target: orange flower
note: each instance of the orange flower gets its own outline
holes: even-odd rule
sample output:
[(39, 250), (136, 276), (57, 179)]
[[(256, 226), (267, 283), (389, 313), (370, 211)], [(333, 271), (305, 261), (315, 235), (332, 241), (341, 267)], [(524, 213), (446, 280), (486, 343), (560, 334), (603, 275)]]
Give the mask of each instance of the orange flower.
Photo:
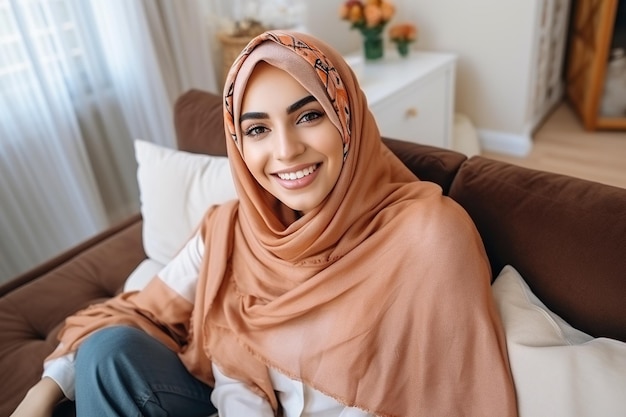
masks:
[(354, 24), (364, 19), (364, 15), (362, 6), (355, 4), (354, 4), (350, 7), (349, 11), (348, 20), (352, 23)]
[(382, 2), (380, 6), (383, 21), (389, 21), (394, 16), (395, 12), (395, 7), (392, 3), (386, 2)]
[(415, 25), (411, 23), (400, 23), (392, 26), (389, 30), (389, 36), (392, 41), (397, 42), (414, 42), (417, 38), (417, 29)]
[(365, 22), (366, 26), (371, 28), (376, 26), (383, 22), (383, 17), (382, 13), (381, 8), (377, 6), (372, 4), (367, 4), (364, 9), (364, 13)]
[(395, 13), (395, 8), (390, 0), (347, 0), (339, 7), (339, 16), (342, 20), (346, 20), (351, 23), (353, 28), (375, 28), (386, 24), (392, 18)]
[(342, 4), (339, 9), (339, 17), (343, 20), (348, 20), (349, 16), (350, 7), (346, 4)]

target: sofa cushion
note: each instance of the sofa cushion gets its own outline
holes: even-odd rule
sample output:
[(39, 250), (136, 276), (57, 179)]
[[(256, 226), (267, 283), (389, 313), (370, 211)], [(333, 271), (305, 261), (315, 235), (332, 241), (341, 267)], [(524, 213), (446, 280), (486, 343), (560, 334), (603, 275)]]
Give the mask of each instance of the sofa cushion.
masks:
[(493, 284), (494, 297), (502, 319), (506, 335), (508, 352), (518, 400), (519, 417), (533, 417), (547, 415), (554, 417), (568, 417), (573, 416), (586, 417), (623, 415), (624, 409), (624, 394), (626, 390), (626, 343), (606, 338), (595, 338), (574, 328), (549, 309), (535, 296), (519, 273), (512, 266), (505, 266)]
[(237, 198), (227, 158), (196, 154), (167, 148), (144, 141), (136, 140), (135, 151), (138, 164), (137, 176), (140, 192), (141, 213), (143, 220), (143, 239), (144, 249), (148, 257), (163, 265), (168, 263), (190, 238), (209, 206)]
[(147, 258), (138, 265), (128, 277), (124, 285), (123, 290), (125, 292), (134, 291), (138, 291), (144, 288), (149, 282), (153, 278), (165, 267), (165, 265), (153, 259)]
[(482, 237), (494, 272), (500, 271), (507, 264), (513, 265), (525, 279), (534, 293), (553, 311), (575, 327), (595, 337), (605, 336), (626, 342), (626, 262), (624, 257), (626, 245), (626, 190), (562, 175), (527, 169), (481, 157), (473, 157), (461, 166), (449, 194), (466, 209), (475, 222)]

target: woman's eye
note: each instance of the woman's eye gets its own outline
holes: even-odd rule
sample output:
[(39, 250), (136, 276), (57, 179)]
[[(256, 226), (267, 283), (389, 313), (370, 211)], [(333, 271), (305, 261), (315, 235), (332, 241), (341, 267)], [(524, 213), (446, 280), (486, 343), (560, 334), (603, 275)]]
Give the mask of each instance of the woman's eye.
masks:
[(250, 127), (244, 131), (244, 135), (247, 136), (255, 137), (260, 135), (266, 132), (267, 130), (268, 129), (263, 126), (254, 126)]
[(303, 122), (305, 122), (304, 123), (313, 121), (323, 117), (324, 115), (325, 114), (319, 111), (310, 111), (301, 116), (301, 117), (298, 122), (298, 123)]

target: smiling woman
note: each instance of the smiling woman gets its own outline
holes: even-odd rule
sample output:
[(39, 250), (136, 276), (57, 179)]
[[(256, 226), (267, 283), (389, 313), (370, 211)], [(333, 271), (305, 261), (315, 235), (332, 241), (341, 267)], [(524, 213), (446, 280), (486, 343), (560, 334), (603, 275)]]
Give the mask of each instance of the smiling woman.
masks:
[(265, 416), (401, 417), (419, 415), (516, 416), (515, 397), (502, 327), (490, 290), (490, 267), (479, 235), (468, 214), (435, 184), (419, 180), (384, 144), (355, 75), (337, 51), (310, 35), (272, 30), (257, 37), (246, 47), (231, 68), (224, 89), (224, 113), (229, 161), (238, 199), (208, 209), (197, 231), (171, 262), (139, 292), (128, 292), (69, 317), (61, 333), (61, 344), (47, 360), (43, 380), (32, 389), (23, 404), (47, 402), (75, 394), (77, 415), (205, 415), (217, 408), (221, 417), (250, 415)]

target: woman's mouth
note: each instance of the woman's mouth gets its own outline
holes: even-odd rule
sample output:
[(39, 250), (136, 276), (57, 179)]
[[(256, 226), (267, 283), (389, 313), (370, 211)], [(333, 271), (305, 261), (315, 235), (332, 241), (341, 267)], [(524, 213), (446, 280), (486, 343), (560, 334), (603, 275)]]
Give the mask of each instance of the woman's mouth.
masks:
[(284, 171), (275, 173), (274, 175), (280, 185), (287, 189), (293, 190), (305, 187), (311, 184), (315, 179), (319, 171), (318, 170), (321, 165), (322, 164), (316, 163), (301, 169), (296, 169), (292, 171)]
[(289, 180), (293, 181), (294, 180), (300, 179), (309, 175), (316, 171), (318, 164), (314, 164), (306, 168), (292, 172), (281, 172), (276, 174), (280, 179), (285, 180)]

